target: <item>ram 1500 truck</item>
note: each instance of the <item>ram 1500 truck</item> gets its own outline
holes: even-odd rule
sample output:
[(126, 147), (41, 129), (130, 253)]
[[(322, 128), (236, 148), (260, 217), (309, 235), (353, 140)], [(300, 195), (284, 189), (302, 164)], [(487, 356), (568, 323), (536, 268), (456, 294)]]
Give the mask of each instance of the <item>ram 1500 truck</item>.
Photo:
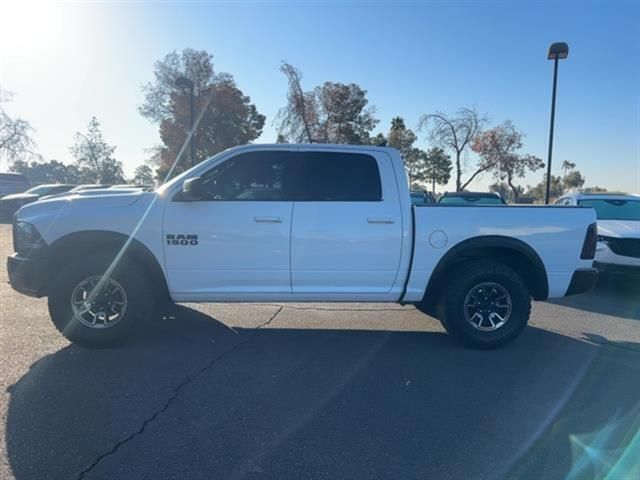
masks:
[(493, 348), (510, 342), (526, 327), (532, 301), (573, 294), (591, 289), (598, 276), (592, 265), (597, 239), (594, 209), (521, 206), (412, 205), (402, 158), (395, 149), (368, 146), (275, 144), (231, 148), (178, 175), (153, 192), (137, 191), (123, 194), (75, 195), (37, 202), (21, 208), (13, 220), (14, 254), (8, 258), (9, 281), (16, 291), (36, 297), (47, 296), (50, 314), (57, 329), (74, 343), (98, 347), (117, 343), (160, 302), (395, 302), (413, 305), (439, 319), (449, 333), (470, 347)]

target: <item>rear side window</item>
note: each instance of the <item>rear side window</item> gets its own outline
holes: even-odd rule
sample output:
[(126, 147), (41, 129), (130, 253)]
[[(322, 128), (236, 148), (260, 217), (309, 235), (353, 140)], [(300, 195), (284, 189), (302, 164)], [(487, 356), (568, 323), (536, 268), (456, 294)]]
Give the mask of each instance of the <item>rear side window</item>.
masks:
[(362, 154), (331, 152), (301, 152), (295, 162), (296, 178), (296, 200), (301, 201), (354, 201), (361, 202), (382, 200), (382, 191), (379, 171), (376, 159), (372, 155)]

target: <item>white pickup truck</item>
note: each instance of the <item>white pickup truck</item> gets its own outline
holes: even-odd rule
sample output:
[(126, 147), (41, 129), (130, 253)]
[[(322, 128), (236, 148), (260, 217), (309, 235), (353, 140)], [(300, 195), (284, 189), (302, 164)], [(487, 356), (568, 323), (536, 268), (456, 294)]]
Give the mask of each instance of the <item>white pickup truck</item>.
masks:
[(597, 239), (594, 209), (523, 206), (412, 205), (401, 156), (395, 149), (365, 146), (275, 144), (236, 147), (220, 153), (167, 182), (156, 191), (86, 196), (74, 195), (36, 202), (20, 209), (13, 220), (14, 252), (8, 259), (9, 280), (14, 289), (29, 296), (46, 296), (54, 324), (70, 341), (99, 348), (117, 343), (160, 302), (394, 302), (413, 305), (439, 319), (448, 332), (469, 346), (492, 349), (513, 340), (526, 327), (532, 301), (582, 292), (592, 288), (598, 276), (592, 265)]

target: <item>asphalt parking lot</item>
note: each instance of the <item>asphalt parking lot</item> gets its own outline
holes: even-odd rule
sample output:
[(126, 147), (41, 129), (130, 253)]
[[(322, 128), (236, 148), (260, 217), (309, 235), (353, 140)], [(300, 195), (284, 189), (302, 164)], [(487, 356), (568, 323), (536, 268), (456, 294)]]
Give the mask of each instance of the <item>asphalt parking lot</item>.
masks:
[(69, 345), (50, 324), (45, 301), (19, 295), (9, 287), (4, 259), (11, 250), (10, 225), (0, 225), (0, 424), (0, 479), (37, 479), (201, 479), (265, 478), (282, 479), (335, 479), (374, 478), (483, 479), (640, 478), (640, 287), (624, 279), (603, 283), (592, 293), (551, 303), (534, 303), (531, 325), (516, 342), (498, 351), (463, 350), (444, 333), (438, 322), (410, 308), (391, 305), (227, 304), (183, 305), (158, 313), (149, 330), (118, 349), (92, 351)]

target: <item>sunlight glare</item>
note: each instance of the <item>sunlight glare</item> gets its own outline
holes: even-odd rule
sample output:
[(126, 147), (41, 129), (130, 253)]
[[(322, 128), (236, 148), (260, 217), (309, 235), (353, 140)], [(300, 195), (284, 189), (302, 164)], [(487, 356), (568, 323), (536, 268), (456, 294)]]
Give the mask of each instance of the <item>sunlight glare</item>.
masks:
[(31, 61), (38, 56), (52, 51), (58, 46), (66, 28), (69, 27), (65, 13), (68, 13), (67, 5), (49, 0), (9, 0), (3, 3), (0, 24), (0, 58), (4, 61)]

